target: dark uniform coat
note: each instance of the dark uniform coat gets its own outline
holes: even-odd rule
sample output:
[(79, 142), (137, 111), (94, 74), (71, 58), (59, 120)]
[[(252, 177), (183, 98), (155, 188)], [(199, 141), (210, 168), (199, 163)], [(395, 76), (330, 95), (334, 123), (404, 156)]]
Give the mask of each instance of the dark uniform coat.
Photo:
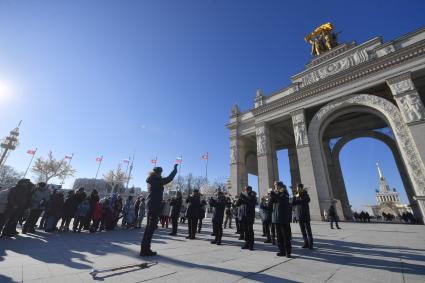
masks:
[(290, 223), (291, 219), (291, 208), (289, 202), (289, 195), (287, 191), (282, 191), (284, 192), (272, 192), (270, 196), (270, 200), (269, 201), (273, 208), (272, 217), (272, 223), (277, 224), (286, 224)]
[(310, 216), (309, 206), (310, 198), (307, 192), (305, 191), (304, 191), (298, 196), (294, 196), (292, 205), (299, 205), (299, 221), (308, 222), (310, 222), (311, 221)]
[(146, 210), (147, 214), (158, 215), (162, 214), (161, 204), (163, 200), (163, 196), (164, 186), (172, 181), (177, 173), (177, 169), (174, 169), (168, 177), (164, 178), (155, 174), (151, 174), (146, 180), (147, 184), (147, 188), (148, 194), (146, 198)]
[(211, 198), (209, 202), (210, 206), (215, 208), (212, 216), (212, 222), (215, 223), (221, 223), (223, 222), (225, 207), (226, 209), (226, 201), (225, 197), (219, 197), (216, 199)]

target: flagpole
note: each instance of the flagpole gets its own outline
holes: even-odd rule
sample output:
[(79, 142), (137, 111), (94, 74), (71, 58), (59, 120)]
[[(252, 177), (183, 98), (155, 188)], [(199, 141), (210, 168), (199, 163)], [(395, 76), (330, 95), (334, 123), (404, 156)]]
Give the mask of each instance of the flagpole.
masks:
[(97, 178), (98, 174), (101, 164), (103, 160), (103, 155), (102, 155), (99, 163), (97, 171), (95, 177), (95, 181)]
[(28, 172), (34, 158), (38, 148), (36, 148), (33, 155), (32, 154), (32, 158), (31, 158), (27, 168), (24, 174), (23, 178), (25, 178)]
[(208, 162), (209, 160), (208, 151), (206, 157), (207, 157), (206, 162), (206, 182), (208, 185)]
[[(74, 153), (72, 153), (71, 158), (69, 161), (68, 166), (70, 166), (72, 160), (74, 155)], [(65, 181), (65, 175), (64, 178), (62, 180), (61, 185), (63, 185)]]
[(131, 175), (133, 168), (134, 161), (135, 157), (135, 153), (134, 152), (133, 157), (131, 161), (130, 169), (127, 182), (126, 185), (126, 189), (127, 191), (128, 187)]
[(127, 176), (127, 174), (129, 167), (131, 159), (129, 156), (129, 161), (128, 161), (125, 173), (125, 176)]

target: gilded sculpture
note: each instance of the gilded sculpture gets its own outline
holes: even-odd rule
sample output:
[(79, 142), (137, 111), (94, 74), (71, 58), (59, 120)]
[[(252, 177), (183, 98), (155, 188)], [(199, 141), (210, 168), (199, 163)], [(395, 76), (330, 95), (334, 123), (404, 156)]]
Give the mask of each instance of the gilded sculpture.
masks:
[(315, 29), (314, 31), (305, 37), (305, 41), (308, 41), (312, 45), (312, 49), (311, 54), (314, 55), (320, 55), (326, 51), (331, 49), (338, 45), (337, 40), (337, 33), (333, 32), (333, 25), (329, 22), (328, 22)]

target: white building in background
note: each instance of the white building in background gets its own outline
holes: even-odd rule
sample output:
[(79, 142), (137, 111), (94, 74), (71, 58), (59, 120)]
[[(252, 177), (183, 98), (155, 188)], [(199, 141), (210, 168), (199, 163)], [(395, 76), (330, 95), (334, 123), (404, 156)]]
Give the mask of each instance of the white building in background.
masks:
[(364, 208), (375, 217), (382, 216), (383, 213), (391, 214), (395, 216), (401, 215), (405, 212), (413, 212), (410, 206), (406, 204), (401, 203), (399, 194), (395, 188), (391, 190), (380, 168), (378, 163), (376, 163), (378, 171), (379, 176), (380, 186), (379, 190), (376, 190), (376, 199), (377, 205), (368, 205)]

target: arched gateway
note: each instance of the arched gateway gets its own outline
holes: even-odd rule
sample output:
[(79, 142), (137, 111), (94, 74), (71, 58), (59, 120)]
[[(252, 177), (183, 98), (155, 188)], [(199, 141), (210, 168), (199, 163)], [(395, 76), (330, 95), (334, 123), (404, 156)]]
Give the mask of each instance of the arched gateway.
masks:
[[(341, 201), (344, 216), (350, 220), (351, 213), (339, 162), (339, 153), (344, 144), (358, 137), (367, 136), (379, 139), (389, 146), (393, 153), (411, 205), (416, 216), (422, 220), (425, 213), (425, 112), (423, 104), (425, 99), (425, 27), (393, 41), (384, 44), (379, 36), (359, 45), (354, 43), (338, 45), (314, 57), (304, 71), (292, 77), (292, 85), (267, 97), (259, 90), (256, 95), (254, 108), (243, 113), (234, 105), (228, 127), (230, 131), (230, 145), (231, 189), (234, 194), (238, 194), (247, 182), (247, 174), (257, 175), (259, 182), (259, 193), (263, 196), (275, 181), (279, 179), (276, 151), (282, 149), (288, 149), (292, 186), (301, 181), (307, 186), (312, 200), (310, 206), (313, 219), (321, 220), (323, 211), (328, 208), (331, 200), (336, 199)], [(392, 137), (377, 131), (387, 127), (392, 133)], [(331, 149), (330, 142), (335, 140), (336, 144)]]

